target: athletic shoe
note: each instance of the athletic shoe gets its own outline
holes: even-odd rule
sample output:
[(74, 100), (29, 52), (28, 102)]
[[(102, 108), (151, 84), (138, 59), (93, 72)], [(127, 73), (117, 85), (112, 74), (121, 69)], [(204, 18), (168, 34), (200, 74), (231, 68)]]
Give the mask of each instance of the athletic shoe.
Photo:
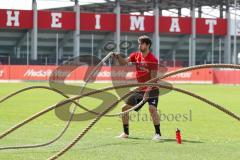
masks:
[(121, 134), (115, 138), (124, 138), (122, 139), (127, 138), (128, 138), (129, 135), (128, 135), (124, 133)]
[(155, 134), (152, 140), (157, 141), (163, 140), (162, 136), (158, 135), (160, 134)]

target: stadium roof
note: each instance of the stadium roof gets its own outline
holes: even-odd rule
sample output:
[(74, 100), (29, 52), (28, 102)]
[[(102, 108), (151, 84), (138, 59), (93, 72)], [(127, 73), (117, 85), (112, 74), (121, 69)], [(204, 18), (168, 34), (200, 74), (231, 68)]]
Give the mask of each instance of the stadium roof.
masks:
[[(212, 7), (225, 6), (230, 6), (230, 7), (234, 5), (234, 0), (195, 0), (195, 3), (194, 0), (119, 0), (121, 8), (121, 12), (124, 13), (137, 12), (141, 12), (152, 11), (154, 7), (155, 2), (159, 2), (159, 7), (163, 10), (173, 9), (184, 8), (190, 8), (193, 4), (195, 7), (208, 6)], [(105, 3), (95, 3), (83, 5), (81, 5), (81, 9), (84, 11), (106, 12), (112, 12), (114, 9), (116, 5), (116, 0), (105, 0)]]

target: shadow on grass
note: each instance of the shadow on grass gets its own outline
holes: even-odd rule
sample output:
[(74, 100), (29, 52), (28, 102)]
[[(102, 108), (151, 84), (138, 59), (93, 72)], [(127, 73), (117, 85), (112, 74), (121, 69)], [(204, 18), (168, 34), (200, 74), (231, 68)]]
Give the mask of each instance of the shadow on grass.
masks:
[[(200, 141), (189, 140), (184, 139), (183, 138), (182, 143), (204, 143)], [(172, 142), (176, 143), (176, 139), (164, 139), (163, 142)]]
[[(105, 147), (111, 147), (116, 146), (129, 145), (129, 140), (143, 141), (152, 141), (152, 139), (151, 138), (137, 137), (130, 137), (127, 139), (120, 139), (118, 140), (122, 142), (119, 142), (111, 143), (96, 145), (89, 146), (87, 147), (81, 148), (81, 150), (87, 150), (96, 148)], [(172, 143), (176, 143), (176, 139), (173, 139), (168, 138), (164, 139), (160, 141), (156, 141), (154, 142), (164, 143), (168, 143), (168, 142)], [(184, 139), (183, 138), (182, 143), (204, 143), (200, 141), (189, 140)], [(137, 142), (131, 141), (131, 144), (137, 145), (135, 144), (140, 144), (140, 145), (144, 143), (139, 143)]]
[[(189, 140), (184, 139), (183, 138), (182, 143), (204, 143), (200, 141)], [(163, 142), (161, 143), (166, 142), (172, 142), (176, 143), (176, 139), (165, 138), (162, 140), (158, 142)], [(153, 139), (147, 138), (134, 137), (130, 137), (127, 139), (136, 140), (151, 140)]]
[[(81, 150), (87, 150), (96, 148), (105, 147), (109, 147), (118, 146), (122, 145), (120, 146), (125, 145), (129, 145), (129, 142), (128, 144), (126, 140), (126, 144), (125, 142), (121, 143), (121, 142), (114, 143), (110, 143), (98, 145), (88, 146), (90, 147), (81, 148)], [(137, 144), (141, 144), (139, 143), (132, 143), (132, 142), (130, 143), (136, 145)]]
[(149, 138), (137, 137), (130, 137), (127, 139), (134, 140), (152, 140)]

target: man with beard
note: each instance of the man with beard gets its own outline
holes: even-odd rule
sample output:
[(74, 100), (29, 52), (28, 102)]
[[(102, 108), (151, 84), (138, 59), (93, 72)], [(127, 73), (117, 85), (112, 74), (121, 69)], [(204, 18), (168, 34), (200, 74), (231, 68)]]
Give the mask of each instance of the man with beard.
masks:
[[(144, 35), (138, 38), (138, 46), (139, 50), (140, 51), (131, 53), (129, 57), (127, 58), (123, 58), (120, 54), (116, 53), (115, 52), (114, 56), (121, 65), (126, 65), (129, 63), (131, 63), (135, 64), (136, 68), (136, 78), (139, 83), (143, 83), (148, 81), (153, 78), (157, 77), (158, 65), (158, 61), (157, 59), (150, 50), (150, 48), (152, 44), (151, 40), (148, 36)], [(125, 105), (123, 106), (122, 110), (123, 112), (137, 105), (138, 103), (142, 101), (144, 97), (146, 92), (147, 92), (148, 97), (145, 102), (145, 103), (148, 102), (149, 106), (149, 111), (151, 115), (153, 122), (155, 130), (155, 134), (154, 135), (153, 140), (161, 140), (160, 124), (160, 120), (157, 108), (158, 102), (159, 90), (157, 87), (153, 87), (143, 86), (144, 87), (139, 87), (137, 92), (133, 93), (127, 100)], [(123, 132), (122, 134), (117, 137), (119, 138), (128, 138), (129, 134), (129, 115), (125, 113), (122, 117), (123, 128)], [(135, 109), (135, 111), (139, 111), (143, 106), (144, 102), (142, 105)]]

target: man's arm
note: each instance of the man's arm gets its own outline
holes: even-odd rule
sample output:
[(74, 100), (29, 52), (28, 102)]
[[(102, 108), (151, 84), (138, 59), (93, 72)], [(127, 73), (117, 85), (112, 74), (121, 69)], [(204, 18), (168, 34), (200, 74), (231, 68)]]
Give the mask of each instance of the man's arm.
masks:
[(129, 58), (124, 58), (119, 54), (114, 54), (115, 59), (116, 58), (120, 65), (127, 65), (129, 61)]
[(152, 70), (150, 71), (151, 79), (158, 77), (157, 76), (157, 70)]
[[(157, 70), (150, 70), (150, 75), (151, 79), (153, 79), (157, 77)], [(150, 91), (151, 90), (153, 86), (149, 86), (147, 89), (147, 91)], [(156, 83), (158, 81), (151, 81), (153, 82), (149, 82), (152, 83)]]
[[(158, 77), (157, 76), (157, 70), (150, 70), (150, 75), (151, 79)], [(155, 83), (157, 81), (152, 82)]]

